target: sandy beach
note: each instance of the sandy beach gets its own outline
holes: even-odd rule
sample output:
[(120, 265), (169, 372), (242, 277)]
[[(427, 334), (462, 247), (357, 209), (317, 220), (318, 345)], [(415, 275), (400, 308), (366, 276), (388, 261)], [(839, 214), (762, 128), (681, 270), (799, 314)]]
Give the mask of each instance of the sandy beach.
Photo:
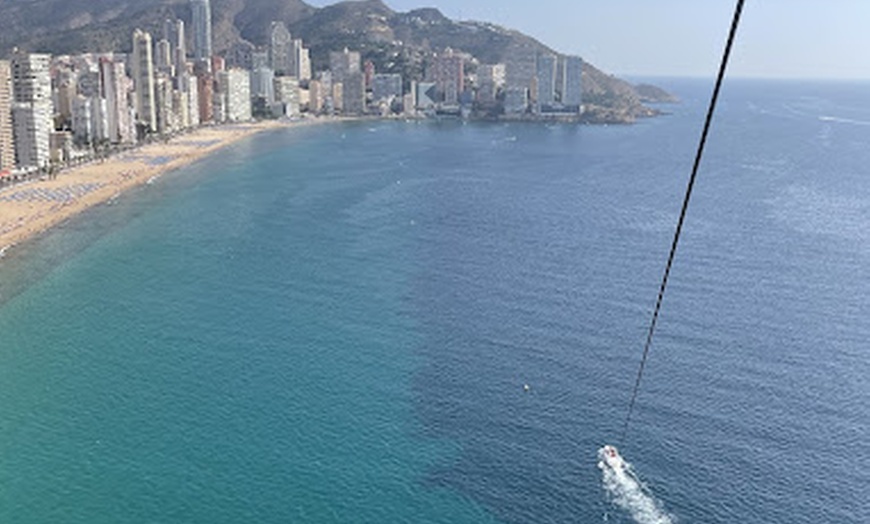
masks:
[(128, 189), (143, 184), (165, 173), (185, 166), (239, 140), (263, 131), (282, 127), (310, 125), (319, 121), (304, 121), (291, 123), (265, 122), (201, 128), (185, 135), (175, 137), (166, 143), (152, 144), (97, 162), (65, 170), (52, 179), (45, 179), (19, 184), (0, 191), (0, 258), (9, 249), (91, 207), (116, 197)]

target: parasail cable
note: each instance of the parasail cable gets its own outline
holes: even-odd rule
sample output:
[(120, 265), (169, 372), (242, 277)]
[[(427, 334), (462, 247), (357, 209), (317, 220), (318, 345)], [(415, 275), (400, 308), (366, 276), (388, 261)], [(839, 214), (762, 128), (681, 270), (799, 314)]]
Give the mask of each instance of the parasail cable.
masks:
[(693, 168), (684, 199), (667, 263), (659, 291), (657, 300), (647, 335), (643, 353), (620, 440), (620, 446), (624, 442), (630, 423), (646, 363), (658, 320), (665, 292), (682, 231), (704, 150), (728, 64), (732, 48), (740, 21), (745, 0), (737, 0), (737, 3), (729, 35), (720, 66), (718, 75), (694, 162)]

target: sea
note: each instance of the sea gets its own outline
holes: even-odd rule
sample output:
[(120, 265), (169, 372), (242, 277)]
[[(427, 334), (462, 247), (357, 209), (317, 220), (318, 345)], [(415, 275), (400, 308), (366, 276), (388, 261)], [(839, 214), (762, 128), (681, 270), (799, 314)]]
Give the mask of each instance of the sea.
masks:
[[(620, 434), (712, 87), (712, 80), (654, 79), (683, 102), (659, 107), (668, 114), (624, 127), (556, 124), (368, 121), (279, 130), (250, 138), (94, 209), (7, 253), (0, 263), (0, 524), (552, 523), (867, 524), (870, 518), (870, 83), (727, 80), (698, 179), (631, 424), (624, 441)], [(629, 466), (618, 479), (598, 467), (599, 448), (616, 444)]]

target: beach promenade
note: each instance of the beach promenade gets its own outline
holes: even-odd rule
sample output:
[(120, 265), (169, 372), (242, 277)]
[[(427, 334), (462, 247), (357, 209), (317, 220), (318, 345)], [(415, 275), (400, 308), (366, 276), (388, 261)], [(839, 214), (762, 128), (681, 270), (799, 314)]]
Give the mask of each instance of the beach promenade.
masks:
[(282, 123), (274, 121), (201, 128), (195, 131), (172, 139), (165, 143), (153, 143), (118, 155), (101, 162), (95, 162), (66, 170), (54, 177), (14, 185), (0, 191), (0, 257), (10, 248), (46, 230), (91, 207), (114, 198), (126, 190), (145, 183), (165, 173), (185, 166), (239, 140), (263, 131), (282, 127), (306, 125), (313, 122)]

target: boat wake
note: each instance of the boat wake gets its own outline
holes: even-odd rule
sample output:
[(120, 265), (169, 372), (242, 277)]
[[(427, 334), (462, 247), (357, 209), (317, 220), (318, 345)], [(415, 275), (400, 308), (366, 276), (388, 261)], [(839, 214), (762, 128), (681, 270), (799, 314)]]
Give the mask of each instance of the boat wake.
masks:
[(634, 521), (640, 524), (673, 524), (676, 520), (664, 510), (662, 505), (639, 479), (628, 462), (621, 457), (614, 446), (605, 446), (598, 451), (599, 460), (598, 467), (602, 470), (603, 478), (603, 486), (610, 501), (628, 513)]
[(870, 126), (870, 122), (866, 121), (846, 118), (842, 118), (833, 116), (820, 116), (819, 120), (823, 122), (828, 122), (848, 124), (863, 126)]

